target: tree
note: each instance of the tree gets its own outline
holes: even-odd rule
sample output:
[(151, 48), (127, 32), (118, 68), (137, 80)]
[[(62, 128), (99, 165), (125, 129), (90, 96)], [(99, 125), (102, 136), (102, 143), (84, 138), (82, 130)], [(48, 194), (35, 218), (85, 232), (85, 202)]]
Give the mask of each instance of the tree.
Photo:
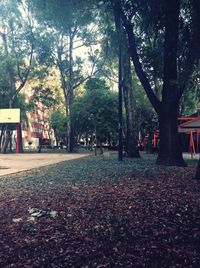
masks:
[(62, 142), (66, 143), (66, 136), (67, 120), (65, 112), (61, 108), (56, 110), (55, 110), (51, 113), (50, 118), (50, 126), (54, 131), (54, 133), (56, 141), (56, 146), (58, 146), (60, 142)]
[(138, 78), (135, 73), (133, 80), (134, 80), (135, 90), (135, 97), (136, 101), (135, 106), (135, 112), (137, 116), (136, 125), (136, 130), (139, 134), (139, 141), (143, 143), (145, 136), (158, 130), (158, 120), (157, 115), (154, 110), (147, 96), (144, 92), (144, 90)]
[[(112, 10), (108, 10), (105, 5), (101, 6), (100, 19), (100, 28), (103, 35), (102, 49), (105, 60), (102, 73), (109, 81), (117, 83), (117, 62), (119, 59), (119, 51), (120, 53), (121, 61), (119, 65), (121, 69), (122, 75), (122, 81), (120, 84), (120, 88), (122, 85), (123, 95), (123, 105), (126, 119), (123, 123), (123, 131), (125, 138), (125, 147), (126, 155), (130, 157), (139, 157), (138, 144), (137, 138), (138, 138), (136, 127), (135, 100), (135, 86), (133, 80), (132, 66), (131, 65), (130, 58), (127, 47), (127, 39), (126, 35), (120, 26), (119, 19), (119, 14), (116, 12), (113, 14)], [(120, 39), (119, 46), (116, 46), (116, 40)], [(121, 134), (121, 128), (120, 130), (120, 136)], [(118, 47), (120, 47), (120, 52)], [(122, 155), (122, 148), (121, 153)], [(120, 36), (120, 38), (117, 37)]]
[(123, 81), (122, 85), (123, 87), (124, 103), (126, 115), (126, 145), (125, 149), (128, 157), (140, 157), (138, 147), (138, 142), (136, 136), (137, 131), (136, 128), (136, 97), (135, 86), (132, 73), (129, 53), (127, 47), (127, 41), (126, 36), (123, 32), (123, 39), (122, 44), (123, 42), (122, 51), (122, 67)]
[[(31, 16), (28, 8), (23, 1), (12, 1), (8, 0), (8, 1), (0, 3), (0, 36), (2, 41), (0, 45), (1, 51), (1, 70), (3, 67), (3, 71), (1, 74), (3, 85), (2, 92), (3, 90), (3, 97), (6, 102), (5, 106), (11, 108), (14, 106), (16, 100), (19, 93), (25, 85), (27, 81), (32, 63), (34, 48), (34, 41), (33, 28)], [(2, 151), (5, 153), (7, 149), (8, 144), (11, 137), (10, 126), (7, 124), (5, 128), (6, 136)], [(27, 17), (23, 17), (21, 11), (23, 8), (26, 13)]]
[[(27, 12), (27, 19), (25, 20), (21, 13), (20, 7), (17, 1), (7, 1), (5, 4), (1, 3), (1, 29), (0, 34), (2, 41), (2, 57), (6, 75), (8, 92), (9, 100), (9, 107), (13, 107), (12, 106), (18, 94), (26, 83), (30, 72), (30, 68), (32, 63), (33, 58), (34, 46), (34, 37), (32, 21), (31, 16), (29, 10), (24, 10), (24, 12)], [(24, 9), (29, 7), (26, 7), (22, 4)]]
[(181, 99), (180, 106), (180, 115), (183, 116), (189, 116), (195, 113), (196, 113), (197, 110), (199, 110), (200, 95), (199, 88), (199, 70), (197, 69), (192, 76), (192, 78), (189, 84), (187, 89), (184, 92)]
[(42, 114), (41, 113), (41, 117), (40, 121), (42, 125), (41, 139), (40, 137), (39, 139), (39, 148), (38, 152), (40, 153), (42, 148), (42, 139), (44, 130), (47, 126), (49, 129), (49, 119), (48, 119), (50, 112), (56, 105), (58, 100), (55, 97), (55, 89), (53, 89), (49, 87), (45, 87), (43, 83), (44, 83), (44, 80), (42, 84), (38, 84), (37, 86), (32, 88), (32, 89), (34, 93), (29, 104), (31, 106), (32, 106), (34, 111), (38, 112), (38, 108)]
[(84, 136), (87, 140), (89, 136), (94, 142), (94, 137), (97, 145), (101, 147), (103, 142), (111, 143), (112, 140), (116, 142), (117, 124), (117, 94), (109, 90), (104, 80), (98, 78), (94, 78), (89, 80), (86, 84), (86, 91), (83, 95), (76, 98), (73, 105), (73, 117), (76, 125), (77, 135)]
[[(179, 103), (181, 97), (185, 89), (197, 63), (199, 58), (199, 22), (198, 18), (199, 10), (198, 1), (194, 0), (189, 2), (176, 0), (162, 1), (153, 1), (126, 1), (126, 5), (121, 1), (114, 1), (114, 8), (119, 9), (128, 38), (129, 42), (129, 49), (132, 60), (134, 64), (135, 70), (154, 108), (158, 115), (159, 120), (160, 140), (160, 147), (157, 160), (157, 164), (185, 166), (180, 147), (177, 126), (177, 122)], [(140, 55), (144, 55), (142, 49), (142, 44), (139, 39), (137, 33), (141, 30), (138, 21), (142, 21), (145, 26), (141, 35), (143, 43), (147, 41), (149, 25), (153, 27), (154, 31), (159, 37), (159, 42), (163, 47), (161, 56), (162, 62), (162, 67), (161, 71), (162, 75), (162, 89), (161, 100), (157, 97), (150, 82), (150, 74), (146, 71), (149, 66), (145, 66), (145, 62), (141, 62)], [(189, 5), (190, 20), (186, 19), (188, 10), (183, 4)], [(148, 23), (150, 24), (145, 24), (145, 18)], [(150, 65), (150, 61), (147, 61), (148, 65)], [(187, 29), (187, 35), (184, 33)], [(186, 42), (182, 42), (184, 38)]]
[[(75, 59), (74, 55), (74, 51), (76, 48), (84, 45), (89, 46), (91, 43), (92, 32), (88, 26), (90, 24), (92, 17), (92, 9), (89, 9), (86, 5), (89, 1), (65, 1), (61, 0), (57, 1), (54, 0), (48, 1), (35, 0), (37, 1), (32, 1), (34, 6), (36, 7), (36, 14), (39, 21), (44, 21), (51, 30), (55, 37), (55, 45), (53, 49), (56, 53), (54, 60), (60, 72), (62, 86), (64, 94), (68, 119), (68, 124), (67, 128), (68, 132), (68, 151), (72, 153), (74, 144), (74, 124), (71, 115), (71, 109), (74, 97), (74, 91), (85, 81), (95, 73), (95, 62), (93, 62), (90, 73), (83, 76), (82, 73), (83, 61), (78, 58)], [(89, 59), (92, 59), (91, 55)]]

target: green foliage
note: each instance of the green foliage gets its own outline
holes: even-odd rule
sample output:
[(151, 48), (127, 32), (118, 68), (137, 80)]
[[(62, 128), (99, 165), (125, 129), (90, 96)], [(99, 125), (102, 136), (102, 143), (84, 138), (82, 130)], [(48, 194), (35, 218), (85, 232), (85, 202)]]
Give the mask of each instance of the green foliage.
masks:
[[(92, 44), (96, 43), (96, 37), (91, 29), (90, 24), (93, 18), (93, 10), (88, 6), (89, 0), (84, 1), (82, 0), (70, 0), (66, 1), (62, 0), (48, 0), (50, 1), (42, 0), (31, 0), (35, 16), (40, 24), (44, 25), (48, 28), (50, 35), (50, 42), (48, 42), (48, 37), (45, 33), (42, 37), (45, 41), (40, 43), (41, 48), (38, 54), (38, 62), (45, 62), (51, 53), (52, 60), (54, 64), (59, 71), (60, 72), (61, 84), (63, 91), (65, 100), (65, 104), (68, 116), (68, 149), (69, 151), (73, 151), (73, 123), (71, 117), (71, 106), (73, 102), (73, 98), (76, 93), (76, 89), (85, 81), (92, 76), (95, 69), (96, 59), (93, 54), (92, 49), (88, 51)], [(84, 46), (88, 52), (88, 59), (91, 63), (88, 71), (86, 66), (86, 70), (84, 73), (83, 69), (85, 65), (84, 58), (75, 56), (75, 49)]]
[[(129, 0), (127, 1), (118, 1), (122, 3), (122, 8), (127, 16), (128, 20), (134, 23), (134, 31), (136, 39), (137, 48), (141, 59), (142, 66), (146, 73), (152, 87), (152, 88), (160, 100), (162, 99), (161, 92), (163, 81), (164, 64), (165, 38), (165, 24), (167, 19), (166, 16), (166, 1), (162, 0), (134, 0), (136, 1)], [(178, 83), (180, 87), (187, 88), (189, 79), (191, 79), (191, 75), (194, 71), (200, 57), (199, 47), (200, 37), (199, 30), (200, 26), (199, 15), (199, 1), (197, 0), (190, 1), (186, 0), (180, 0), (180, 7), (179, 24), (178, 43), (177, 60), (178, 64)], [(115, 1), (110, 1), (114, 3)]]
[(32, 69), (31, 77), (32, 79), (29, 83), (29, 91), (31, 90), (32, 97), (29, 103), (32, 107), (32, 110), (35, 103), (41, 103), (44, 109), (48, 109), (50, 111), (58, 108), (63, 106), (63, 97), (60, 84), (60, 78), (56, 69), (55, 68), (51, 68), (46, 65), (40, 65), (39, 67), (35, 68)]
[(1, 1), (0, 4), (0, 52), (0, 95), (3, 102), (3, 106), (6, 107), (12, 103), (12, 106), (16, 99), (17, 95), (24, 86), (27, 80), (29, 73), (32, 61), (34, 42), (35, 42), (34, 35), (34, 28), (32, 24), (32, 20), (28, 6), (25, 3), (25, 1), (19, 1), (15, 0), (11, 1), (10, 0), (6, 1)]
[(199, 102), (200, 101), (199, 90), (194, 89), (190, 88), (188, 88), (184, 93), (181, 99), (180, 108), (180, 115), (187, 116), (189, 116), (195, 113), (196, 113)]
[(91, 11), (87, 6), (87, 2), (89, 1), (79, 0), (67, 0), (69, 1), (61, 0), (33, 0), (31, 1), (35, 9), (35, 13), (38, 20), (41, 21), (45, 21), (49, 27), (55, 27), (60, 31), (64, 32), (68, 32), (69, 29), (74, 27), (78, 27), (80, 25), (80, 21), (83, 26), (88, 24), (89, 21), (90, 23), (91, 17)]
[(134, 76), (135, 95), (136, 101), (136, 108), (135, 110), (136, 114), (136, 118), (137, 122), (136, 123), (138, 131), (140, 131), (143, 137), (144, 136), (150, 131), (158, 129), (158, 121), (157, 116), (149, 100), (136, 76)]
[(40, 84), (33, 88), (34, 93), (31, 99), (30, 103), (33, 107), (39, 103), (40, 104), (41, 104), (43, 109), (46, 110), (46, 109), (49, 110), (56, 106), (57, 102), (57, 100), (55, 98), (53, 89), (49, 88), (50, 87), (45, 87), (41, 84)]
[(180, 115), (187, 116), (191, 115), (195, 113), (199, 107), (200, 100), (199, 81), (199, 68), (197, 68), (193, 75), (191, 80), (181, 99), (180, 106)]
[[(30, 55), (31, 45), (35, 47), (34, 58), (34, 67), (31, 71), (31, 79), (38, 79), (40, 84), (35, 86), (37, 100), (41, 101), (46, 108), (58, 106), (58, 102), (62, 102), (60, 98), (55, 96), (50, 97), (52, 88), (43, 84), (50, 69), (54, 64), (61, 68), (66, 88), (71, 84), (75, 88), (85, 77), (83, 73), (85, 62), (83, 58), (73, 56), (72, 65), (73, 72), (71, 81), (69, 81), (70, 66), (69, 55), (69, 36), (75, 37), (75, 41), (80, 38), (88, 46), (95, 43), (94, 32), (88, 30), (96, 24), (101, 35), (101, 48), (105, 61), (101, 69), (106, 77), (110, 79), (116, 79), (117, 59), (117, 51), (115, 26), (110, 1), (72, 0), (9, 0), (0, 2), (0, 24), (2, 32), (6, 38), (7, 53), (1, 35), (0, 52), (0, 107), (5, 108), (9, 106), (9, 100), (15, 90), (18, 83), (23, 80), (27, 72), (27, 60)], [(132, 1), (122, 1), (124, 10), (134, 23), (137, 44), (143, 67), (146, 72), (151, 85), (160, 100), (163, 76), (164, 24), (165, 19), (163, 11), (165, 0), (140, 0)], [(110, 91), (104, 80), (96, 78), (87, 81), (85, 94), (76, 98), (73, 108), (73, 115), (78, 134), (89, 132), (93, 136), (96, 127), (98, 136), (103, 140), (108, 139), (110, 132), (114, 137), (117, 130), (117, 115), (116, 94)], [(186, 53), (190, 45), (190, 39), (198, 25), (193, 14), (192, 3), (197, 1), (181, 0), (180, 29), (178, 51), (178, 70), (180, 74), (186, 63)], [(136, 108), (138, 127), (146, 131), (154, 126), (155, 114), (139, 84), (136, 90)], [(183, 95), (180, 110), (182, 115), (188, 115), (196, 111), (199, 99), (198, 79), (193, 75), (193, 80)], [(15, 105), (22, 107), (23, 98), (20, 96)], [(91, 62), (97, 61), (96, 54), (90, 53)], [(9, 76), (12, 76), (12, 84), (15, 85), (13, 90)], [(37, 19), (36, 24), (33, 18), (33, 13)], [(180, 75), (180, 84), (183, 76)]]
[(54, 111), (53, 111), (50, 116), (50, 126), (54, 131), (54, 133), (56, 138), (56, 142), (65, 140), (67, 131), (67, 120), (66, 115), (62, 109), (58, 109)]
[(89, 79), (85, 84), (85, 88), (87, 91), (102, 90), (109, 90), (109, 88), (106, 83), (106, 81), (99, 78), (94, 78), (96, 77)]
[(73, 105), (72, 112), (77, 132), (80, 135), (89, 134), (92, 136), (96, 133), (98, 139), (102, 141), (108, 141), (111, 137), (114, 141), (116, 139), (117, 127), (117, 94), (109, 90), (104, 80), (99, 79), (95, 78), (89, 80), (86, 84), (86, 91), (83, 95), (76, 98)]
[(19, 97), (17, 98), (13, 108), (20, 108), (20, 111), (21, 121), (25, 121), (27, 118), (26, 113), (30, 111), (30, 107), (29, 102), (28, 104), (25, 100), (25, 94), (21, 93), (17, 96)]

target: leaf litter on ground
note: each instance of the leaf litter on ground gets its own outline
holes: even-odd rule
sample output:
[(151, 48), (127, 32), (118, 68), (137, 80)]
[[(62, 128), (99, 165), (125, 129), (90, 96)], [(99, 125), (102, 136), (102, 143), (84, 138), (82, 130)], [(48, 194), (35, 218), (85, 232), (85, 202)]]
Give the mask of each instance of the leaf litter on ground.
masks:
[(154, 166), (155, 158), (144, 155), (142, 159), (125, 159), (120, 164), (117, 160), (116, 155), (111, 154), (104, 158), (91, 156), (81, 159), (69, 161), (13, 175), (6, 176), (0, 180), (0, 223), (1, 227), (0, 236), (0, 267), (153, 267), (190, 267), (195, 268), (200, 267), (200, 198), (199, 194), (200, 186), (199, 182), (193, 179), (195, 170), (193, 166), (182, 168)]

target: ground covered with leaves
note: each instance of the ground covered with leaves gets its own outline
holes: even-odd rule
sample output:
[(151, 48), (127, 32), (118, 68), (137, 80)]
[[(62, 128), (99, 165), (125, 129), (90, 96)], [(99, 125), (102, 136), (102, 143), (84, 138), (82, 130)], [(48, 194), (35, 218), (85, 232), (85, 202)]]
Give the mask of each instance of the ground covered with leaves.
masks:
[(160, 267), (189, 267), (196, 268), (200, 267), (200, 181), (193, 179), (195, 171), (194, 165), (182, 168), (154, 166), (155, 158), (145, 156), (140, 159), (125, 159), (122, 163), (118, 162), (115, 155), (108, 155), (103, 158), (91, 156), (76, 160), (64, 162), (46, 167), (0, 178), (0, 267), (93, 267), (101, 268), (106, 267)]

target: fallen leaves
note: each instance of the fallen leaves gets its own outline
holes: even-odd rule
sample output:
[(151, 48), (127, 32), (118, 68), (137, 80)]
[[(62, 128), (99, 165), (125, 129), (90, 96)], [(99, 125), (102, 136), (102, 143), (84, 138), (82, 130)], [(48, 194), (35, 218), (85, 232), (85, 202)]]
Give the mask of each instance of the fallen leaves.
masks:
[(191, 178), (194, 171), (194, 167), (182, 168), (167, 168), (155, 167), (152, 161), (138, 160), (126, 160), (117, 168), (118, 162), (112, 158), (100, 159), (86, 159), (73, 161), (68, 167), (68, 161), (56, 165), (29, 172), (0, 181), (0, 187), (5, 190), (0, 192), (0, 222), (1, 226), (0, 237), (0, 267), (7, 267), (118, 267), (173, 267), (190, 268), (200, 267), (200, 207), (199, 184)]

